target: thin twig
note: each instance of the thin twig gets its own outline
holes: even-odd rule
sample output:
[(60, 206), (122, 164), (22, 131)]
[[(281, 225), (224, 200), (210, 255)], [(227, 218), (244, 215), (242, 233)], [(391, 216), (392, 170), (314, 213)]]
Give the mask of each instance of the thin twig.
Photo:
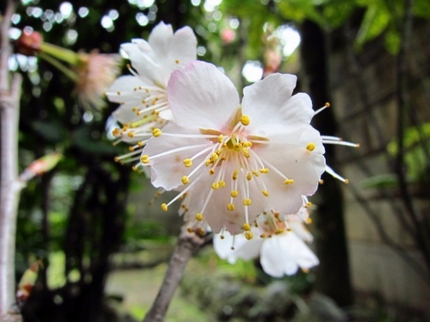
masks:
[(24, 185), (18, 178), (17, 160), (18, 148), (17, 144), (18, 139), (19, 104), (20, 100), (22, 79), (19, 74), (15, 74), (10, 84), (7, 61), (11, 52), (11, 46), (9, 42), (8, 34), (11, 18), (17, 7), (19, 1), (8, 0), (5, 14), (1, 23), (0, 32), (1, 36), (0, 59), (0, 102), (1, 124), (1, 165), (0, 218), (0, 321), (10, 321), (19, 319), (20, 315), (10, 313), (11, 305), (15, 302), (15, 253), (16, 219), (20, 191)]
[(155, 300), (150, 310), (144, 318), (143, 322), (164, 322), (168, 307), (173, 297), (174, 293), (182, 278), (187, 263), (195, 251), (199, 249), (204, 242), (204, 239), (195, 234), (188, 233), (184, 228), (181, 233), (176, 246), (171, 257), (166, 274), (164, 278), (163, 283)]

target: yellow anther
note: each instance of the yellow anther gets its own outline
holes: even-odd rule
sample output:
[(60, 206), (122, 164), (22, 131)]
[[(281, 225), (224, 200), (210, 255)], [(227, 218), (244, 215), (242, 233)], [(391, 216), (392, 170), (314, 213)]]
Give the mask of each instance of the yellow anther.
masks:
[(280, 234), (284, 232), (284, 229), (280, 228), (278, 228), (275, 233), (276, 234)]
[(202, 221), (203, 219), (203, 214), (202, 213), (198, 213), (195, 215), (195, 219), (198, 221)]
[(218, 183), (220, 187), (225, 187), (226, 184), (224, 180), (220, 180)]
[(211, 169), (209, 171), (210, 176), (211, 174), (212, 176), (215, 172), (215, 170)]
[(196, 228), (196, 233), (201, 236), (204, 236), (205, 234), (204, 228), (203, 230), (201, 227), (197, 227), (199, 228)]
[(247, 198), (243, 199), (243, 204), (244, 206), (248, 206), (251, 205), (252, 202), (250, 198)]
[(305, 206), (305, 208), (308, 208), (312, 206), (312, 203), (311, 202), (307, 202)]
[(130, 137), (134, 137), (134, 132), (128, 132), (127, 136), (128, 135)]
[(267, 197), (269, 196), (269, 192), (266, 190), (262, 190), (263, 195)]
[(145, 144), (141, 141), (137, 142), (137, 144), (139, 147), (143, 147), (144, 145)]
[(261, 168), (259, 171), (261, 172), (259, 173), (266, 174), (270, 171), (269, 170), (268, 168)]
[(227, 209), (230, 211), (234, 211), (235, 209), (235, 205), (232, 203), (228, 203), (227, 205)]
[(246, 231), (245, 233), (245, 237), (247, 240), (251, 240), (253, 237), (253, 233), (250, 231)]
[(237, 197), (239, 193), (238, 190), (232, 190), (231, 193), (231, 197), (233, 198)]
[(250, 231), (251, 229), (251, 227), (249, 223), (244, 223), (242, 227), (243, 230), (246, 231)]
[(250, 155), (248, 151), (247, 150), (243, 150), (242, 152), (245, 157), (248, 158), (250, 157)]
[(192, 165), (192, 160), (188, 158), (186, 159), (184, 159), (183, 162), (184, 166), (187, 167), (191, 167)]
[(184, 185), (188, 184), (190, 180), (189, 180), (188, 176), (184, 175), (181, 179), (181, 180)]
[(152, 135), (155, 137), (159, 137), (162, 133), (162, 131), (158, 128), (156, 128), (152, 130)]
[(194, 232), (192, 228), (190, 227), (188, 227), (187, 230), (189, 233), (193, 233)]
[(180, 60), (178, 59), (174, 61), (176, 62), (174, 63), (179, 64), (180, 62)]
[(250, 173), (248, 173), (246, 179), (247, 177), (247, 179), (249, 182), (252, 178), (252, 174)]
[(260, 235), (260, 238), (265, 238), (266, 237), (266, 233), (265, 235), (264, 233)]
[(243, 143), (243, 147), (248, 148), (250, 148), (252, 146), (252, 142), (248, 141)]
[(294, 182), (294, 180), (292, 179), (286, 179), (284, 182), (284, 184), (289, 185), (289, 184), (293, 184)]
[(219, 183), (215, 182), (211, 184), (211, 186), (213, 190), (218, 190), (220, 186)]
[(220, 239), (224, 240), (223, 239), (225, 238), (224, 235), (220, 235)]
[(326, 102), (325, 105), (325, 107), (329, 107), (332, 105), (328, 102)]
[(240, 122), (244, 125), (246, 126), (250, 124), (250, 118), (246, 115), (242, 115), (240, 119)]
[(311, 152), (316, 148), (314, 147), (316, 147), (314, 143), (308, 143), (306, 147), (307, 150)]
[(212, 153), (210, 159), (213, 163), (214, 162), (218, 160), (219, 156), (217, 153)]
[(167, 211), (168, 209), (168, 207), (166, 203), (162, 203), (161, 206), (161, 208), (163, 211)]
[(222, 143), (223, 142), (223, 138), (224, 138), (222, 134), (219, 135), (217, 141), (218, 139), (218, 143)]
[(209, 159), (208, 158), (205, 162), (205, 165), (208, 166), (212, 164), (213, 162)]
[(307, 218), (305, 222), (307, 223), (305, 224), (311, 224), (312, 223), (312, 219), (311, 218)]
[(232, 179), (234, 180), (237, 180), (238, 174), (238, 170), (237, 169), (235, 170), (234, 171), (232, 175)]
[(149, 156), (147, 155), (142, 155), (140, 159), (142, 163), (146, 164), (149, 163), (150, 159), (149, 161)]
[(132, 169), (133, 171), (137, 171), (138, 169), (138, 167), (137, 166), (133, 166)]

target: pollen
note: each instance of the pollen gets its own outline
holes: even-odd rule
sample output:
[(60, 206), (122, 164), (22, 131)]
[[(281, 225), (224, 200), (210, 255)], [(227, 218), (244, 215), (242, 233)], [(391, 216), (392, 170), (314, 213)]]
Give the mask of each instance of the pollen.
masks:
[(189, 159), (184, 159), (183, 163), (185, 167), (191, 167), (192, 165), (192, 160), (188, 158)]
[(245, 237), (247, 240), (251, 240), (253, 237), (253, 233), (250, 231), (246, 231), (245, 233)]
[(235, 209), (235, 205), (232, 203), (228, 203), (227, 205), (227, 209), (230, 211), (234, 211)]
[(161, 205), (161, 209), (166, 212), (168, 209), (168, 207), (166, 203), (162, 203)]
[(156, 128), (152, 130), (152, 135), (155, 137), (159, 137), (162, 133), (160, 129), (158, 128)]
[(198, 213), (195, 215), (195, 219), (198, 221), (202, 221), (203, 220), (203, 216), (202, 213)]
[(244, 125), (246, 126), (250, 124), (250, 118), (246, 115), (242, 115), (240, 119), (240, 122)]
[(245, 223), (244, 225), (243, 223), (242, 229), (245, 231), (250, 231), (251, 229), (251, 227), (249, 223)]
[(308, 143), (306, 147), (307, 150), (311, 152), (316, 148), (314, 147), (316, 147), (314, 143), (310, 142), (312, 143)]
[(150, 159), (149, 161), (149, 156), (147, 155), (142, 155), (140, 159), (142, 163), (146, 164), (149, 163)]
[(188, 176), (184, 175), (181, 179), (181, 180), (184, 185), (188, 184), (190, 180), (189, 180)]
[(252, 202), (250, 198), (246, 198), (244, 199), (243, 200), (243, 205), (246, 206), (250, 206)]

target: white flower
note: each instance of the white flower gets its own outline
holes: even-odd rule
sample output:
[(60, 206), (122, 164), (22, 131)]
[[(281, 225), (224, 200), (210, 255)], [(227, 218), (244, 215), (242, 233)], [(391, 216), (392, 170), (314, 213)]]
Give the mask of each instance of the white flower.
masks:
[[(249, 226), (264, 209), (272, 209), (284, 213), (296, 213), (306, 201), (306, 196), (312, 195), (316, 191), (321, 174), (325, 171), (325, 165), (323, 141), (319, 133), (309, 123), (314, 114), (309, 96), (303, 93), (291, 96), (296, 83), (296, 76), (285, 74), (274, 74), (244, 89), (244, 96), (241, 105), (236, 88), (230, 80), (212, 64), (196, 61), (186, 64), (184, 69), (173, 71), (167, 90), (171, 109), (175, 122), (154, 131), (154, 137), (149, 140), (143, 150), (141, 158), (142, 165), (151, 167), (152, 184), (163, 189), (181, 191), (169, 204), (162, 204), (162, 210), (167, 210), (168, 206), (177, 199), (186, 197), (182, 206), (188, 217), (204, 225), (208, 223), (213, 232), (218, 232), (224, 228), (235, 234)], [(247, 237), (252, 239), (252, 234), (248, 229)]]
[(110, 101), (121, 104), (112, 115), (123, 125), (121, 129), (115, 129), (112, 133), (122, 141), (137, 144), (130, 148), (131, 153), (117, 158), (120, 160), (126, 159), (130, 161), (139, 153), (154, 127), (162, 127), (167, 121), (171, 119), (166, 89), (171, 73), (175, 70), (181, 68), (190, 61), (196, 59), (196, 50), (197, 40), (191, 28), (186, 26), (173, 33), (172, 27), (161, 22), (152, 31), (147, 41), (140, 39), (133, 39), (131, 43), (122, 44), (121, 48), (126, 52), (131, 62), (130, 70), (133, 75), (123, 76), (117, 79), (111, 86), (106, 94)]
[[(281, 277), (284, 275), (294, 275), (300, 267), (305, 271), (319, 264), (318, 258), (315, 255), (303, 241), (312, 241), (313, 237), (304, 226), (302, 221), (299, 216), (295, 215), (285, 216), (284, 221), (281, 220), (278, 213), (268, 212), (263, 213), (257, 217), (258, 227), (252, 227), (251, 230), (258, 237), (248, 240), (243, 233), (234, 236), (227, 232), (215, 235), (213, 240), (216, 253), (223, 259), (227, 259), (232, 265), (239, 259), (248, 260), (256, 258), (260, 255), (260, 262), (264, 271), (268, 274), (274, 277)], [(290, 227), (286, 230), (285, 225)], [(302, 211), (307, 211), (302, 207)]]

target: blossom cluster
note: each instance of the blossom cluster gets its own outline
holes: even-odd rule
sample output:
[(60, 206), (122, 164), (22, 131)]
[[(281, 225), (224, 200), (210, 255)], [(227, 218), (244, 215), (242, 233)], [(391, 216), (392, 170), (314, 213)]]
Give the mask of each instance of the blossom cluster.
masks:
[(122, 126), (113, 130), (113, 135), (120, 141), (131, 143), (130, 152), (116, 159), (122, 162), (133, 162), (136, 169), (143, 169), (150, 177), (153, 185), (165, 191), (177, 191), (177, 195), (170, 202), (160, 205), (165, 212), (176, 201), (180, 202), (180, 211), (188, 225), (189, 231), (202, 234), (209, 231), (219, 235), (215, 240), (215, 249), (221, 257), (233, 262), (238, 258), (254, 258), (261, 252), (262, 267), (270, 275), (294, 274), (298, 267), (308, 269), (319, 262), (304, 242), (313, 240), (302, 224), (307, 221), (308, 198), (316, 192), (322, 174), (326, 171), (344, 180), (325, 164), (324, 143), (343, 143), (339, 138), (323, 136), (309, 124), (315, 114), (310, 97), (305, 93), (293, 93), (297, 80), (295, 75), (275, 73), (243, 89), (242, 99), (234, 84), (217, 66), (196, 59), (196, 37), (188, 26), (173, 33), (172, 26), (161, 23), (152, 30), (148, 40), (136, 39), (122, 46), (131, 62), (130, 69), (131, 75), (118, 78), (106, 93), (109, 100), (121, 104), (113, 115)]

